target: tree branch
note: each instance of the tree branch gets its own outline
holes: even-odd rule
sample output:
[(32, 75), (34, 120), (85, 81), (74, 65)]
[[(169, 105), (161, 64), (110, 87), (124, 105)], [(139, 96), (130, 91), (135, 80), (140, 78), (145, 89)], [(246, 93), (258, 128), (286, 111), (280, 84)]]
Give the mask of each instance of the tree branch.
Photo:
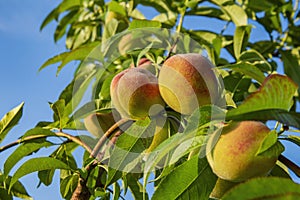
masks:
[(59, 136), (57, 137), (62, 137), (66, 138), (75, 143), (83, 147), (90, 153), (92, 152), (92, 149), (86, 144), (77, 137), (74, 136), (63, 132), (55, 132), (54, 131), (55, 135), (34, 135), (19, 139), (15, 141), (4, 146), (0, 147), (0, 153), (10, 148), (25, 142), (31, 141), (36, 139), (40, 139), (50, 137)]
[(95, 146), (92, 151), (90, 157), (97, 158), (97, 156), (101, 148), (105, 142), (115, 131), (117, 129), (121, 126), (128, 122), (132, 123), (133, 121), (129, 119), (121, 119), (108, 129), (101, 138), (100, 138)]
[[(124, 125), (130, 121), (130, 125), (134, 121), (127, 119), (121, 119), (108, 129), (104, 134), (98, 141), (93, 150), (91, 151), (90, 156), (92, 158), (96, 158), (96, 159), (85, 167), (85, 169), (88, 173), (88, 177), (91, 170), (95, 168), (102, 158), (105, 152), (105, 149), (103, 152), (99, 153), (100, 150), (108, 138), (110, 138), (116, 130), (120, 128), (120, 126)], [(72, 195), (71, 200), (84, 200), (89, 199), (91, 195), (86, 185), (87, 183), (87, 178), (79, 177), (79, 180), (76, 188)], [(117, 137), (118, 137), (123, 133), (122, 129), (121, 129), (117, 131), (113, 137), (111, 142), (116, 142)], [(130, 126), (124, 126), (123, 129), (127, 129)], [(100, 172), (98, 176), (99, 178), (100, 174)]]

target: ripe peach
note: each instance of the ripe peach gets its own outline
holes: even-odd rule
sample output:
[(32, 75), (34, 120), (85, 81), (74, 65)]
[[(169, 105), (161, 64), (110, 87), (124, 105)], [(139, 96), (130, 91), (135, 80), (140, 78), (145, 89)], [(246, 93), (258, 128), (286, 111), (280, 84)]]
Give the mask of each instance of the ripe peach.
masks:
[[(239, 123), (235, 122), (224, 127), (219, 139), (217, 133), (213, 134), (209, 139), (207, 146), (207, 159), (215, 174), (222, 179), (234, 182), (240, 182), (256, 176), (266, 176), (274, 166), (277, 160), (278, 156), (270, 156), (258, 155), (256, 154), (260, 147), (260, 146), (264, 139), (270, 132), (269, 128), (261, 122), (253, 121), (244, 121)], [(214, 142), (216, 142), (215, 146), (212, 148)]]
[(172, 56), (166, 60), (161, 68), (158, 79), (159, 83), (159, 88), (162, 97), (167, 104), (173, 109), (178, 112), (182, 114), (191, 114), (194, 110), (200, 106), (208, 104), (212, 104), (216, 103), (219, 98), (220, 91), (219, 84), (220, 84), (214, 71), (213, 70), (213, 64), (206, 58), (199, 54), (193, 53), (189, 53), (187, 54), (179, 54)]
[(111, 85), (111, 95), (112, 103), (115, 107), (120, 113), (124, 117), (134, 119), (142, 119), (148, 116), (152, 116), (157, 114), (162, 111), (164, 106), (164, 102), (161, 97), (159, 92), (157, 79), (152, 73), (145, 69), (139, 68), (130, 68), (116, 75), (113, 79)]

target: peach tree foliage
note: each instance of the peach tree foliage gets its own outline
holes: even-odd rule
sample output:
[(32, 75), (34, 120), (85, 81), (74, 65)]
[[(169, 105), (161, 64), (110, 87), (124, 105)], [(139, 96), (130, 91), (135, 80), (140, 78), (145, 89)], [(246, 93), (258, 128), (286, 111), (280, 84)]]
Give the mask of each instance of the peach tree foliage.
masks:
[[(274, 133), (263, 142), (258, 153), (271, 153), (270, 149), (277, 151), (284, 151), (273, 148), (277, 140), (284, 140), (300, 146), (300, 137), (296, 133), (300, 127), (299, 101), (300, 67), (300, 43), (299, 10), (298, 1), (270, 0), (261, 1), (255, 0), (192, 0), (180, 1), (162, 0), (158, 1), (152, 0), (105, 1), (99, 0), (64, 0), (48, 14), (41, 24), (41, 30), (53, 21), (57, 24), (54, 34), (54, 41), (65, 40), (66, 51), (47, 60), (40, 68), (57, 67), (57, 75), (68, 63), (74, 63), (74, 79), (62, 90), (57, 101), (49, 104), (53, 114), (53, 120), (38, 122), (36, 126), (20, 135), (20, 139), (7, 144), (1, 144), (0, 153), (10, 148), (14, 150), (7, 158), (0, 172), (0, 197), (6, 199), (18, 198), (31, 199), (25, 187), (18, 179), (30, 173), (37, 172), (40, 183), (47, 186), (52, 184), (54, 173), (57, 169), (60, 173), (60, 192), (63, 199), (119, 199), (130, 193), (136, 199), (208, 199), (217, 179), (205, 157), (198, 156), (196, 150), (201, 148), (205, 143), (205, 131), (212, 112), (218, 116), (224, 114), (226, 121), (258, 120), (264, 122), (275, 121)], [(103, 137), (96, 139), (90, 135), (80, 135), (74, 130), (84, 130), (83, 118), (94, 112), (105, 113), (111, 111), (110, 84), (115, 75), (128, 68), (133, 62), (136, 66), (142, 57), (146, 57), (157, 65), (162, 64), (167, 57), (177, 53), (175, 46), (181, 45), (187, 50), (192, 49), (191, 39), (198, 43), (218, 70), (224, 83), (226, 106), (221, 108), (210, 106), (201, 107), (196, 112), (204, 116), (197, 119), (197, 127), (193, 126), (193, 115), (183, 117), (171, 108), (167, 113), (169, 121), (168, 132), (170, 137), (158, 146), (161, 154), (152, 158), (154, 162), (145, 166), (145, 170), (138, 173), (132, 171), (138, 166), (138, 156), (132, 160), (130, 170), (123, 172), (110, 167), (112, 163), (122, 168), (127, 164), (128, 155), (118, 151), (106, 144)], [(300, 186), (291, 179), (291, 173), (300, 176), (300, 168), (292, 161), (281, 155), (277, 164), (267, 177), (254, 178), (239, 184), (224, 195), (223, 199), (259, 199), (276, 196), (297, 199), (300, 195)], [(135, 121), (125, 120), (119, 121), (104, 133), (116, 146), (142, 153), (141, 144), (149, 147), (151, 139), (143, 139), (142, 135), (155, 128), (155, 120), (147, 118)], [(149, 48), (139, 48), (127, 53), (126, 49), (134, 39), (126, 39), (125, 32), (147, 28), (145, 27), (182, 33), (183, 40), (181, 44), (176, 44), (176, 40), (170, 41), (166, 49), (150, 48), (156, 41), (150, 41)], [(0, 124), (0, 144), (21, 118), (24, 104), (22, 103), (2, 117)], [(86, 58), (93, 57), (103, 61), (114, 58), (100, 74), (95, 63), (86, 67)], [(176, 148), (187, 139), (193, 136), (197, 131), (196, 146), (176, 154)], [(93, 95), (88, 103), (79, 104), (88, 86), (97, 77), (92, 87)], [(92, 50), (108, 42), (114, 42), (123, 45), (107, 47), (102, 54), (91, 55)], [(158, 169), (154, 167), (167, 155), (173, 160), (172, 165)], [(260, 27), (266, 38), (259, 40), (255, 34), (256, 27)], [(78, 148), (84, 149), (84, 153), (80, 157), (83, 164), (79, 166), (78, 155), (73, 152)], [(42, 157), (34, 153), (46, 147), (50, 154)], [(145, 188), (154, 180), (153, 195)], [(146, 9), (155, 14), (154, 18), (146, 18)], [(123, 35), (125, 39), (110, 40), (117, 34)], [(122, 124), (128, 134), (123, 134), (117, 127)], [(186, 25), (189, 18), (195, 22), (192, 27)], [(169, 38), (169, 32), (163, 31), (159, 33)], [(115, 50), (123, 55), (114, 57)], [(285, 75), (275, 75), (279, 71)], [(20, 159), (28, 157), (26, 161)]]

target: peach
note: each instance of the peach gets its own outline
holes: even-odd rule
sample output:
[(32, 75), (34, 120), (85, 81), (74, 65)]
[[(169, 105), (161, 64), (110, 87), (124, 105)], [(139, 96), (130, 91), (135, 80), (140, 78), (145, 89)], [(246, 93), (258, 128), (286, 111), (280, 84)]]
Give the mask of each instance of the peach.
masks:
[[(151, 72), (152, 74), (156, 75), (156, 68), (150, 60), (146, 58), (141, 58), (138, 63), (138, 67), (137, 65), (138, 68), (142, 68), (147, 70)], [(134, 63), (131, 63), (130, 67), (132, 68), (136, 67), (134, 65)]]
[(215, 104), (219, 100), (220, 96), (220, 84), (216, 75), (213, 69), (214, 67), (212, 63), (208, 59), (203, 56), (199, 54), (193, 53), (186, 54), (179, 54), (172, 56), (166, 60), (161, 68), (158, 79), (159, 84), (159, 88), (162, 97), (166, 103), (168, 105), (173, 109), (179, 113), (188, 115), (192, 113), (195, 109), (201, 106), (208, 104)]
[(142, 119), (148, 116), (153, 116), (157, 114), (164, 109), (164, 102), (160, 95), (159, 91), (157, 78), (150, 72), (148, 70), (140, 68), (130, 68), (124, 71), (123, 71), (115, 76), (112, 81), (110, 90), (112, 103), (114, 106), (120, 113), (123, 117), (133, 119)]
[(112, 112), (106, 113), (93, 113), (84, 118), (84, 124), (87, 130), (93, 135), (98, 138), (99, 138), (114, 124), (119, 120), (120, 120), (120, 116), (118, 115), (116, 111)]
[[(216, 132), (209, 138), (207, 146), (207, 159), (214, 173), (222, 179), (234, 182), (240, 182), (256, 176), (266, 176), (272, 169), (274, 167), (279, 155), (267, 156), (256, 154), (265, 138), (270, 133), (270, 129), (263, 123), (256, 121), (244, 121), (242, 122), (237, 122), (231, 123), (223, 128), (222, 133), (218, 139), (219, 134)], [(212, 144), (216, 142), (214, 147)]]

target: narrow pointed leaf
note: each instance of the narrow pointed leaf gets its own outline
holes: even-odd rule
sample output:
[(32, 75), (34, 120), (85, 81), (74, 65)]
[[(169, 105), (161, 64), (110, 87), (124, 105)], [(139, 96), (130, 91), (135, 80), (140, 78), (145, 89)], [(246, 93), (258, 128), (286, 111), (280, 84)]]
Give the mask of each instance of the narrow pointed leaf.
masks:
[(79, 6), (81, 4), (81, 0), (67, 0), (63, 1), (54, 9), (49, 13), (42, 23), (40, 30), (41, 30), (48, 24), (52, 21), (56, 19), (58, 16), (60, 14), (67, 10), (71, 9), (73, 7)]
[(133, 20), (130, 24), (128, 30), (129, 28), (129, 30), (138, 28), (153, 27), (159, 28), (161, 27), (161, 23), (158, 21), (142, 20)]
[(144, 144), (140, 138), (152, 133), (153, 135), (155, 124), (148, 119), (147, 120), (139, 121), (135, 122), (128, 130), (119, 137), (113, 150), (110, 158), (109, 163), (108, 176), (106, 185), (109, 185), (114, 182), (120, 178), (122, 174), (121, 171), (128, 172), (133, 168), (139, 163), (136, 163), (140, 157), (141, 158), (142, 153), (145, 149)]
[(51, 58), (44, 63), (39, 69), (39, 71), (50, 65), (61, 62), (57, 70), (57, 76), (59, 73), (65, 65), (72, 61), (78, 60), (82, 60), (86, 58), (92, 51), (94, 48), (100, 44), (100, 42), (96, 41), (98, 42), (92, 42), (85, 45), (83, 45), (71, 51), (62, 53)]
[[(288, 76), (292, 78), (292, 80), (296, 82), (299, 86), (300, 84), (300, 70), (299, 61), (297, 55), (292, 54), (292, 51), (280, 51), (282, 57), (281, 57), (283, 61), (284, 67), (284, 71)], [(298, 90), (299, 92), (299, 87)]]
[(222, 200), (228, 200), (237, 199), (241, 200), (256, 199), (300, 199), (300, 185), (293, 182), (292, 180), (283, 178), (275, 177), (266, 177), (264, 178), (258, 178), (252, 179), (236, 186), (229, 191), (223, 196)]
[(288, 111), (291, 107), (293, 102), (292, 98), (294, 95), (298, 87), (291, 79), (286, 76), (281, 75), (277, 74), (273, 74), (267, 77), (258, 91), (250, 95), (238, 108), (234, 109), (228, 111), (227, 117), (232, 117), (236, 115), (240, 115), (245, 114), (251, 112), (264, 110), (271, 109), (279, 109)]
[(236, 4), (235, 5), (235, 1), (229, 0), (213, 0), (212, 2), (218, 5), (231, 19), (235, 24), (236, 26), (240, 26), (247, 25), (248, 18), (246, 13), (244, 9)]
[[(206, 159), (201, 159), (197, 156), (192, 157), (192, 158), (176, 168), (165, 178), (162, 181), (158, 186), (154, 194), (153, 195), (152, 200), (178, 199), (208, 199), (209, 195), (213, 188), (217, 179), (216, 175), (214, 175)], [(176, 189), (173, 187), (176, 186)]]
[(228, 120), (242, 121), (247, 120), (257, 120), (261, 121), (274, 120), (278, 121), (288, 126), (291, 126), (300, 129), (300, 113), (293, 112), (289, 112), (285, 110), (279, 109), (264, 109), (266, 110), (262, 110), (251, 112), (247, 112), (238, 114), (236, 113), (233, 115), (227, 115), (226, 118)]
[(278, 134), (276, 134), (278, 133), (274, 130), (270, 132), (264, 139), (256, 154), (257, 155), (258, 155), (264, 152), (273, 146), (277, 141)]
[(20, 166), (16, 171), (12, 177), (9, 190), (11, 190), (13, 185), (22, 177), (31, 173), (44, 170), (57, 169), (70, 169), (70, 167), (63, 162), (54, 158), (48, 157), (42, 157), (38, 158), (33, 158), (27, 161)]
[(247, 63), (237, 63), (239, 64), (226, 65), (219, 68), (225, 68), (230, 69), (234, 71), (239, 72), (248, 76), (254, 79), (260, 83), (262, 83), (264, 81), (265, 77), (263, 72), (258, 68), (255, 65)]
[(18, 123), (22, 115), (24, 103), (22, 101), (22, 103), (10, 111), (5, 115), (3, 117), (0, 121), (0, 144), (6, 136), (9, 131)]
[(3, 200), (7, 200), (11, 199), (9, 197), (11, 194), (12, 196), (24, 199), (31, 200), (33, 199), (28, 193), (23, 185), (20, 181), (18, 181), (14, 184), (9, 192), (7, 187), (11, 184), (11, 178), (9, 175), (8, 177), (3, 174), (0, 173), (0, 199), (2, 200), (3, 197)]
[(248, 40), (250, 35), (251, 27), (250, 25), (246, 26), (238, 26), (235, 31), (234, 36), (233, 44), (234, 46), (234, 53), (236, 58), (238, 59), (240, 57), (240, 53), (244, 50), (248, 42)]
[(145, 200), (147, 200), (149, 199), (148, 195), (145, 190), (144, 190), (142, 185), (137, 178), (136, 178), (131, 174), (130, 173), (126, 175), (126, 180), (127, 178), (128, 183), (127, 183), (130, 190), (132, 194), (136, 200), (143, 199), (143, 195), (145, 195)]
[(18, 147), (6, 160), (4, 164), (4, 174), (7, 175), (8, 175), (11, 170), (15, 165), (17, 163), (23, 158), (44, 147), (48, 147), (52, 145), (52, 143), (45, 141), (43, 142), (34, 142), (26, 143)]

